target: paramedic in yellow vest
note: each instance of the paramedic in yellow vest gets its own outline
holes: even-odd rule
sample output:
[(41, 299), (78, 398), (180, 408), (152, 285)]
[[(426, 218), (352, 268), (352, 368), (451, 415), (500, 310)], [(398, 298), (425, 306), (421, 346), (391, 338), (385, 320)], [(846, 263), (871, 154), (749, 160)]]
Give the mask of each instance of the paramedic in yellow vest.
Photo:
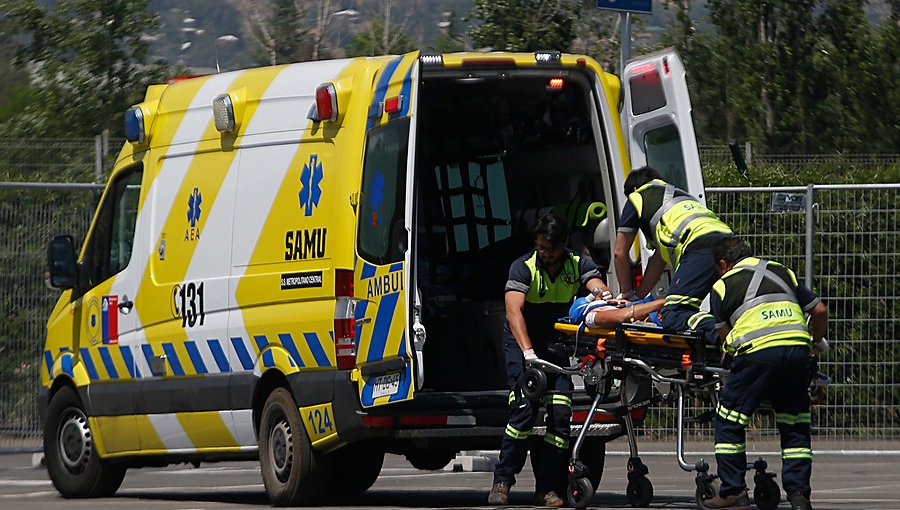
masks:
[(581, 288), (586, 288), (597, 297), (607, 299), (612, 297), (593, 261), (566, 248), (568, 233), (566, 223), (552, 213), (539, 218), (533, 231), (535, 248), (513, 262), (505, 288), (506, 325), (504, 329), (507, 381), (511, 391), (509, 399), (510, 417), (502, 440), (499, 461), (495, 467), (493, 483), (488, 502), (495, 505), (508, 505), (509, 490), (524, 465), (529, 444), (529, 437), (535, 424), (540, 404), (547, 408), (546, 429), (539, 463), (534, 466), (537, 505), (559, 507), (564, 503), (561, 497), (566, 486), (570, 428), (572, 382), (567, 376), (548, 375), (548, 392), (542, 402), (527, 400), (522, 393), (525, 361), (540, 358), (557, 364), (568, 365), (566, 357), (550, 353), (547, 344), (558, 336), (553, 327), (557, 319), (566, 316), (573, 299)]
[[(736, 509), (751, 508), (745, 482), (746, 458), (745, 427), (762, 399), (771, 401), (781, 441), (782, 459), (782, 484), (793, 509), (810, 510), (812, 452), (810, 438), (811, 415), (809, 394), (810, 350), (819, 353), (826, 351), (827, 311), (823, 303), (805, 286), (799, 285), (793, 272), (781, 264), (752, 257), (750, 247), (741, 239), (728, 239), (719, 243), (714, 250), (718, 274), (723, 276), (714, 284), (710, 305), (724, 342), (725, 351), (735, 356), (724, 388), (719, 396), (715, 421), (715, 448), (718, 474), (721, 481), (719, 495), (702, 503), (706, 509)], [(809, 314), (809, 324), (804, 314)]]
[[(653, 290), (667, 264), (674, 269), (668, 295), (659, 316), (664, 328), (674, 331), (689, 329), (700, 331), (711, 345), (719, 340), (711, 314), (700, 310), (701, 304), (717, 278), (712, 251), (714, 245), (721, 239), (733, 237), (731, 229), (694, 197), (662, 180), (658, 172), (648, 166), (631, 172), (625, 181), (624, 190), (627, 200), (623, 208), (617, 233), (614, 256), (615, 266), (622, 297), (631, 301), (643, 298)], [(632, 289), (630, 251), (639, 228), (655, 251), (649, 259), (645, 275), (638, 289)]]

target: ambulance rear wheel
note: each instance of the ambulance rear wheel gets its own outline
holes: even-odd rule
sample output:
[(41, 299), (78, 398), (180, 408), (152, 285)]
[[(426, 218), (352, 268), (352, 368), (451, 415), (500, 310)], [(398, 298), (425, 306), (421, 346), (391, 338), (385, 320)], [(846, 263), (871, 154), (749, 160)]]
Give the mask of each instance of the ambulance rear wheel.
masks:
[(289, 391), (284, 388), (276, 388), (268, 397), (261, 414), (258, 441), (262, 476), (267, 493), (274, 506), (291, 506), (316, 504), (325, 491), (321, 474), (322, 469), (320, 456), (312, 450), (308, 436), (302, 424), (298, 407)]
[(356, 495), (364, 493), (374, 484), (380, 474), (384, 459), (384, 452), (371, 447), (370, 445), (353, 443), (345, 446), (327, 455), (330, 489), (329, 493), (344, 495)]
[(411, 465), (419, 470), (434, 471), (442, 469), (450, 463), (456, 456), (456, 451), (430, 451), (415, 450), (405, 454), (406, 458)]
[(49, 475), (55, 488), (66, 498), (104, 497), (113, 495), (121, 485), (127, 469), (122, 465), (102, 460), (98, 454), (89, 422), (80, 399), (71, 387), (63, 387), (53, 397), (48, 407), (44, 430), (43, 443)]

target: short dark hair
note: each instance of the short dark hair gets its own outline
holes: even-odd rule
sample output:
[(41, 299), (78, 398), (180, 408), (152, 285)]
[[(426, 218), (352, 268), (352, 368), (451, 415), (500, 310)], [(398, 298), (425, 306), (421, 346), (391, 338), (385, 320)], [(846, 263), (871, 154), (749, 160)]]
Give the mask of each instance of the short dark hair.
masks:
[(624, 194), (627, 196), (634, 191), (634, 190), (655, 179), (662, 179), (662, 178), (658, 171), (649, 166), (646, 166), (635, 170), (632, 170), (626, 179), (624, 185)]
[(747, 257), (752, 256), (752, 251), (750, 245), (742, 239), (735, 237), (725, 237), (717, 243), (714, 249), (713, 254), (716, 261), (723, 260), (730, 266)]
[(566, 223), (558, 216), (552, 212), (543, 215), (539, 218), (532, 232), (535, 239), (542, 237), (549, 241), (554, 246), (558, 246), (566, 242), (568, 235), (568, 229)]

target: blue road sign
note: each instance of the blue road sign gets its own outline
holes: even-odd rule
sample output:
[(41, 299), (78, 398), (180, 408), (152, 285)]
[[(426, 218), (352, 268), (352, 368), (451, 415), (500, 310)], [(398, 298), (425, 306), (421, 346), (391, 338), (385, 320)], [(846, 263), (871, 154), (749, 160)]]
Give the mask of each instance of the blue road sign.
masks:
[(648, 14), (652, 13), (652, 0), (597, 0), (597, 8), (627, 12), (635, 12)]

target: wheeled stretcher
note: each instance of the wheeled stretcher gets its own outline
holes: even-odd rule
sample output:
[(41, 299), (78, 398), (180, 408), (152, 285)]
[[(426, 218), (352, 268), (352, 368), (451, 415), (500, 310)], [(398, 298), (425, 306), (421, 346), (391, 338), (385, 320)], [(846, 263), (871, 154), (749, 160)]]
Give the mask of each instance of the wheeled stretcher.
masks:
[[(524, 389), (527, 398), (540, 398), (547, 390), (547, 372), (582, 377), (584, 390), (593, 401), (574, 444), (569, 465), (567, 496), (569, 504), (576, 508), (585, 508), (596, 490), (588, 478), (588, 469), (578, 458), (589, 426), (596, 413), (614, 413), (624, 421), (630, 452), (627, 467), (627, 501), (634, 507), (647, 507), (653, 498), (653, 485), (647, 477), (649, 470), (641, 461), (638, 451), (633, 411), (646, 408), (656, 402), (670, 401), (673, 393), (677, 407), (676, 420), (676, 455), (678, 464), (684, 471), (696, 471), (696, 502), (699, 509), (701, 501), (717, 494), (719, 485), (716, 475), (709, 473), (709, 463), (701, 459), (692, 464), (684, 459), (685, 399), (696, 396), (715, 407), (717, 390), (728, 371), (722, 366), (718, 347), (707, 345), (701, 336), (691, 331), (673, 333), (651, 323), (623, 323), (612, 329), (595, 329), (562, 321), (554, 326), (561, 333), (559, 342), (550, 348), (579, 360), (574, 366), (562, 367), (539, 359), (527, 362)], [(746, 468), (756, 470), (754, 496), (757, 507), (763, 510), (776, 508), (780, 499), (780, 490), (763, 459), (758, 459)], [(601, 404), (617, 400), (613, 407)], [(712, 419), (711, 411), (706, 413), (706, 419)]]

